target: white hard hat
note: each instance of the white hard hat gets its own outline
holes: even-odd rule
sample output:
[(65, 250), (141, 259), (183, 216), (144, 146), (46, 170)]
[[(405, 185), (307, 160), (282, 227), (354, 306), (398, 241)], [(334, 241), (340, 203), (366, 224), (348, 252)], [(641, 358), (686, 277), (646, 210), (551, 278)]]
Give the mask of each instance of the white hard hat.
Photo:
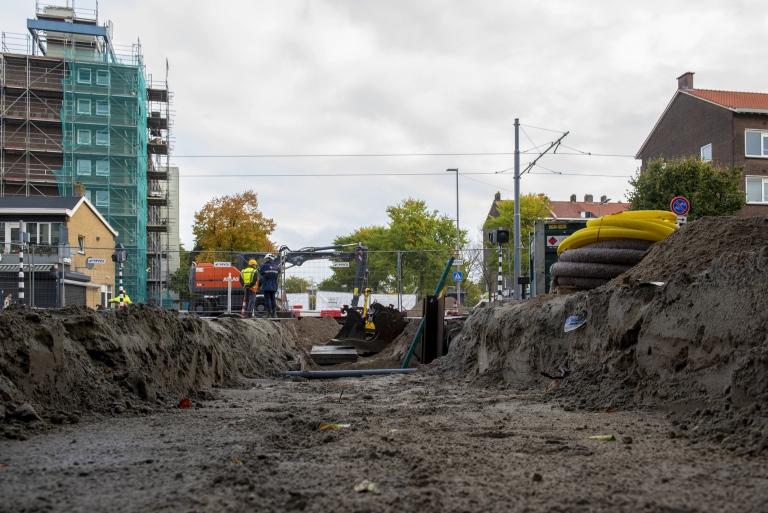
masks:
[(270, 259), (274, 260), (275, 258), (275, 256), (271, 253), (267, 253), (264, 258), (266, 259)]

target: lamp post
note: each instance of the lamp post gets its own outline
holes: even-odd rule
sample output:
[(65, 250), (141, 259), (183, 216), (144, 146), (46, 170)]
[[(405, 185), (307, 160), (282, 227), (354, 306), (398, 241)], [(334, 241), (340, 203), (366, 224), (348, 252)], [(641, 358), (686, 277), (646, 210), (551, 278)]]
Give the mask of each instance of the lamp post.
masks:
[(601, 207), (603, 204), (607, 204), (612, 199), (608, 198), (603, 201), (601, 201), (598, 205), (598, 217), (601, 217), (600, 211), (601, 213)]
[[(458, 168), (446, 169), (447, 172), (455, 172), (456, 176), (456, 229), (457, 233), (456, 240), (456, 259), (459, 259), (460, 243), (459, 213), (459, 193), (458, 172)], [(460, 303), (461, 283), (462, 282), (458, 281), (456, 290), (457, 292), (457, 303)]]

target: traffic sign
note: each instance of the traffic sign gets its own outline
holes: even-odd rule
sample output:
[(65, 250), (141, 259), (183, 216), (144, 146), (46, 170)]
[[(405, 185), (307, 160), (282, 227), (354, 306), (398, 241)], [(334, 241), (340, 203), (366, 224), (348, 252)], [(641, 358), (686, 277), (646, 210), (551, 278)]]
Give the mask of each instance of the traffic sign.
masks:
[(463, 260), (454, 260), (454, 265), (461, 265), (463, 264)]
[(349, 262), (332, 262), (332, 267), (335, 268), (347, 268), (350, 266)]
[(461, 271), (455, 271), (457, 272), (453, 272), (453, 281), (455, 282), (459, 282), (463, 280)]
[(106, 263), (106, 259), (91, 258), (87, 258), (87, 263), (96, 264), (104, 264)]
[(690, 208), (690, 202), (686, 198), (681, 196), (676, 196), (671, 202), (670, 206), (670, 210), (674, 213), (679, 216), (685, 216), (689, 212)]

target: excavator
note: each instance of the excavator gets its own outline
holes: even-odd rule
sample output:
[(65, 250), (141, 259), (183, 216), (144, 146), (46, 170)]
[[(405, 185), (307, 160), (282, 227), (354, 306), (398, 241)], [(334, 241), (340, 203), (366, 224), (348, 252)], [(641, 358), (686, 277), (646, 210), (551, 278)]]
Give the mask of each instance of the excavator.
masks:
[[(385, 306), (376, 302), (369, 304), (370, 290), (367, 286), (368, 278), (368, 248), (361, 243), (354, 243), (319, 247), (307, 247), (294, 251), (286, 246), (279, 247), (277, 262), (283, 272), (295, 266), (300, 266), (310, 260), (328, 259), (333, 260), (352, 260), (356, 263), (352, 303), (343, 307), (342, 312), (346, 317), (343, 326), (332, 342), (336, 344), (350, 345), (364, 352), (379, 352), (404, 330), (405, 318), (393, 305)], [(227, 312), (228, 297), (231, 297), (231, 311), (239, 312), (242, 307), (244, 291), (239, 284), (240, 272), (251, 259), (262, 261), (267, 252), (236, 252), (231, 255), (233, 262), (193, 263), (190, 272), (189, 290), (194, 297), (190, 302), (188, 311), (201, 316), (218, 316)], [(263, 297), (258, 290), (254, 315), (264, 317), (266, 313)], [(279, 311), (278, 317), (295, 316), (293, 312)], [(359, 307), (359, 295), (364, 294), (364, 305)], [(228, 290), (228, 281), (232, 282), (230, 294)]]

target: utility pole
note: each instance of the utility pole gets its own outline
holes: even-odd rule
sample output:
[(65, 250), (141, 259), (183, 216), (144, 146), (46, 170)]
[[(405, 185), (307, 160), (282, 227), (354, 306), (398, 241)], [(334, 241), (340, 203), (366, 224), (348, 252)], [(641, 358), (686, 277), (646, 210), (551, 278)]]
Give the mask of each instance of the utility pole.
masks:
[[(455, 172), (456, 176), (456, 229), (457, 233), (456, 238), (456, 259), (461, 260), (459, 253), (460, 249), (460, 239), (459, 216), (459, 190), (458, 171), (458, 167), (453, 169), (447, 169), (446, 172)], [(460, 280), (457, 284), (457, 303), (461, 303), (461, 283)]]
[(520, 228), (520, 161), (519, 138), (519, 119), (515, 117), (515, 142), (514, 165), (514, 243), (514, 275), (512, 284), (514, 293), (512, 298), (516, 300), (522, 299), (518, 282), (521, 273), (520, 250), (521, 239)]

